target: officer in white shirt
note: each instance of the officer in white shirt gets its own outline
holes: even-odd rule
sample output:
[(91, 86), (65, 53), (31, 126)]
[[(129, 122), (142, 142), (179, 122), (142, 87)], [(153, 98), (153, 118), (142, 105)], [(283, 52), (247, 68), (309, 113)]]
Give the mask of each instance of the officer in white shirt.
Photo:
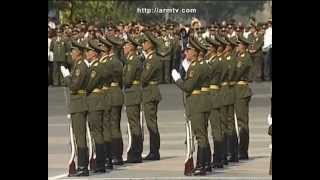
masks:
[(272, 19), (269, 19), (268, 22), (268, 27), (265, 32), (264, 37), (264, 42), (263, 51), (267, 53), (266, 54), (264, 60), (264, 80), (271, 80), (272, 78)]

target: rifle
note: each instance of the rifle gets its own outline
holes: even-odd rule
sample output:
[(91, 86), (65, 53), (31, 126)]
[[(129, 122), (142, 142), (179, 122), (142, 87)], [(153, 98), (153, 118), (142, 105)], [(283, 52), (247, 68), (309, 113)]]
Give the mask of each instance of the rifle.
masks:
[(96, 156), (95, 149), (93, 141), (94, 141), (91, 135), (90, 129), (88, 121), (86, 123), (86, 129), (88, 145), (89, 155), (89, 168), (92, 172), (93, 171), (95, 170), (96, 160)]
[[(194, 169), (194, 164), (193, 157), (194, 147), (193, 136), (191, 126), (191, 122), (186, 118), (186, 124), (185, 122), (186, 128), (186, 133), (187, 139), (186, 143), (187, 147), (187, 152), (185, 162), (184, 175), (189, 176), (193, 175), (192, 174), (192, 170)], [(186, 115), (184, 116), (186, 117)]]
[[(69, 177), (76, 173), (76, 167), (74, 159), (75, 159), (76, 153), (76, 147), (75, 143), (73, 130), (72, 126), (71, 117), (69, 113), (67, 116), (67, 119), (69, 119), (69, 127), (70, 137), (71, 151), (71, 155), (68, 164), (68, 175)], [(67, 89), (68, 88), (64, 87), (64, 92), (66, 103), (67, 108), (69, 104), (69, 99)]]

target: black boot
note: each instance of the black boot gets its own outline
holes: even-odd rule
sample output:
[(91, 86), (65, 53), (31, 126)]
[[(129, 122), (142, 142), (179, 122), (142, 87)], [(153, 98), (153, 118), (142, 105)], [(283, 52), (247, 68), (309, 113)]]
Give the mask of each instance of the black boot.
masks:
[(160, 160), (160, 155), (159, 151), (160, 145), (160, 137), (159, 133), (155, 133), (151, 131), (149, 131), (150, 135), (150, 151), (148, 155), (144, 158), (142, 159), (145, 160)]
[(77, 177), (82, 176), (89, 176), (88, 163), (88, 149), (86, 148), (79, 148), (78, 146), (77, 150), (78, 148), (78, 167), (76, 173), (71, 175), (70, 177), (75, 176)]
[(106, 161), (105, 165), (106, 169), (108, 169), (112, 170), (113, 168), (112, 158), (111, 149), (111, 143), (109, 142), (105, 142), (105, 147)]
[(248, 154), (249, 138), (249, 132), (242, 128), (240, 128), (239, 134), (240, 138), (239, 153), (239, 159), (242, 160), (247, 160), (249, 159)]
[(233, 132), (231, 136), (229, 136), (229, 147), (231, 156), (229, 162), (239, 162), (238, 155), (238, 139), (236, 133), (237, 132)]
[(223, 159), (224, 165), (228, 165), (228, 160), (229, 162), (228, 157), (229, 152), (228, 148), (229, 150), (228, 145), (228, 140), (229, 142), (228, 138), (229, 139), (228, 135), (225, 134), (223, 140), (224, 138), (222, 145), (223, 155)]
[(213, 164), (213, 168), (223, 168), (224, 162), (224, 161), (223, 144), (224, 146), (223, 141), (214, 141), (214, 147)]
[(206, 147), (204, 148), (199, 148), (199, 156), (197, 160), (198, 164), (199, 164), (198, 167), (195, 168), (192, 173), (193, 176), (201, 176), (206, 175), (206, 169), (205, 165), (206, 161), (205, 160), (207, 157), (207, 149)]
[(113, 165), (123, 165), (124, 163), (122, 157), (123, 149), (123, 145), (122, 138), (114, 138), (116, 139), (112, 139), (112, 143), (111, 147), (112, 151), (112, 161)]
[(97, 144), (97, 143), (95, 144), (96, 150), (96, 167), (94, 171), (94, 173), (104, 173), (106, 172), (105, 167), (105, 151), (104, 146), (106, 145), (102, 144)]
[(205, 167), (207, 172), (212, 172), (211, 160), (212, 154), (211, 156), (211, 151), (210, 144), (208, 144), (208, 147), (206, 149), (206, 154), (205, 163)]
[(142, 162), (142, 158), (140, 152), (140, 146), (139, 148), (140, 144), (140, 139), (139, 137), (141, 136), (132, 135), (132, 141), (130, 149), (127, 154), (127, 159), (126, 163), (140, 163)]

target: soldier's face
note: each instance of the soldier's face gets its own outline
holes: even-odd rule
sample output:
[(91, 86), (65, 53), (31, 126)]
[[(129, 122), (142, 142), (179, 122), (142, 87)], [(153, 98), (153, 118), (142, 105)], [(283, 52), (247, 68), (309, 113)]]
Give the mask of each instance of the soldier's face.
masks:
[(72, 60), (77, 60), (78, 58), (81, 54), (79, 50), (77, 49), (73, 49), (71, 52), (71, 56)]
[(129, 53), (129, 52), (133, 50), (133, 45), (130, 43), (128, 43), (123, 46), (124, 54), (126, 57)]
[(243, 43), (239, 43), (239, 45), (237, 47), (237, 51), (240, 52), (244, 52), (246, 48), (246, 47)]
[(86, 52), (86, 59), (90, 61), (91, 61), (96, 57), (97, 53), (95, 51), (91, 50), (90, 50)]
[(146, 41), (144, 41), (143, 46), (144, 51), (147, 51), (148, 50), (152, 47), (152, 43), (148, 40)]
[(198, 55), (197, 51), (193, 48), (191, 48), (187, 49), (186, 57), (188, 61), (189, 60), (190, 61), (197, 57)]

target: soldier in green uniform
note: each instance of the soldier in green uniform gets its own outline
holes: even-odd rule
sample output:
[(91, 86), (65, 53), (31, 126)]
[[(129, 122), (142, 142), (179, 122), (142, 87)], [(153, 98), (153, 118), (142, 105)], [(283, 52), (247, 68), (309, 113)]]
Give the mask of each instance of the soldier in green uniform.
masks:
[(145, 116), (147, 127), (149, 132), (150, 140), (150, 151), (148, 155), (142, 159), (147, 160), (160, 160), (160, 155), (159, 151), (160, 147), (160, 132), (159, 134), (157, 119), (158, 105), (162, 98), (158, 84), (161, 79), (162, 72), (160, 59), (157, 53), (158, 48), (160, 44), (159, 40), (151, 34), (152, 33), (148, 31), (144, 33), (145, 37), (143, 44), (143, 48), (146, 53), (146, 58), (141, 76), (141, 81), (143, 90), (142, 91), (142, 99)]
[(236, 101), (235, 106), (235, 110), (238, 122), (239, 128), (240, 143), (239, 148), (239, 160), (248, 160), (249, 134), (249, 104), (252, 94), (252, 92), (248, 84), (250, 80), (249, 75), (250, 70), (252, 67), (252, 61), (250, 55), (247, 51), (248, 46), (253, 43), (247, 39), (242, 36), (239, 37), (240, 43), (238, 49), (236, 68), (236, 78), (237, 82), (235, 86)]
[(99, 41), (105, 46), (103, 47), (104, 51), (99, 61), (101, 67), (102, 65), (103, 73), (103, 85), (102, 89), (104, 94), (104, 107), (105, 105), (103, 116), (103, 127), (104, 143), (105, 147), (106, 167), (108, 169), (113, 169), (112, 157), (111, 136), (111, 100), (110, 85), (112, 81), (112, 65), (109, 60), (109, 52), (112, 46), (110, 42), (105, 39), (99, 38)]
[(204, 109), (204, 104), (203, 99), (201, 95), (201, 88), (206, 78), (207, 74), (203, 73), (202, 68), (198, 59), (199, 52), (203, 49), (196, 43), (194, 38), (190, 38), (189, 43), (187, 49), (187, 59), (191, 60), (191, 64), (187, 70), (187, 78), (183, 81), (180, 74), (176, 70), (172, 70), (172, 77), (178, 87), (182, 89), (186, 94), (186, 115), (191, 121), (192, 132), (196, 137), (198, 143), (199, 149), (198, 147), (199, 154), (197, 157), (197, 163), (196, 167), (193, 171), (193, 175), (206, 175), (206, 165), (209, 160), (207, 156), (208, 152), (208, 145), (207, 128), (207, 124), (205, 120), (205, 115), (206, 109)]
[(88, 112), (88, 120), (91, 133), (93, 137), (95, 143), (96, 155), (96, 166), (94, 172), (98, 173), (102, 173), (106, 172), (105, 167), (105, 151), (103, 125), (104, 127), (103, 120), (103, 115), (105, 107), (104, 94), (102, 89), (105, 71), (103, 67), (99, 63), (99, 53), (104, 50), (99, 47), (98, 42), (92, 40), (88, 42), (86, 57), (87, 60), (90, 61), (90, 76), (89, 81), (87, 85), (86, 90), (88, 94), (87, 96)]
[(172, 41), (167, 34), (165, 26), (163, 26), (161, 30), (161, 35), (160, 37), (161, 45), (159, 49), (159, 55), (161, 55), (161, 57), (160, 59), (162, 63), (162, 73), (163, 71), (162, 79), (162, 83), (170, 83), (170, 67), (172, 59), (171, 60), (172, 46)]
[(122, 90), (122, 78), (123, 66), (119, 58), (119, 54), (116, 54), (124, 43), (122, 40), (114, 36), (107, 36), (106, 38), (112, 45), (112, 46), (109, 52), (109, 62), (112, 66), (112, 81), (110, 85), (111, 101), (111, 136), (112, 140), (111, 144), (113, 164), (116, 165), (123, 165), (123, 157), (122, 159), (123, 151), (123, 143), (121, 129), (120, 125), (121, 119), (121, 112), (122, 106), (124, 102), (124, 98)]
[[(204, 81), (201, 84), (201, 94), (200, 94), (202, 101), (201, 105), (204, 106), (200, 109), (204, 109), (203, 110), (206, 126), (206, 130), (207, 136), (206, 136), (208, 139), (208, 132), (207, 134), (208, 125), (208, 121), (211, 109), (211, 105), (209, 88), (210, 82), (210, 68), (205, 58), (205, 56), (207, 49), (207, 44), (205, 41), (201, 42), (195, 39), (194, 42), (198, 44), (198, 45), (201, 49), (198, 56), (199, 65), (201, 70), (205, 77)], [(208, 140), (207, 139), (208, 143), (207, 148), (208, 148), (206, 152), (207, 152), (207, 160), (208, 160), (205, 165), (208, 172), (210, 172), (212, 171), (211, 164), (211, 150), (210, 145)]]
[(73, 176), (89, 176), (88, 165), (88, 149), (86, 141), (86, 122), (88, 107), (86, 103), (86, 93), (85, 89), (87, 85), (88, 80), (89, 62), (83, 59), (82, 55), (84, 48), (79, 44), (72, 42), (71, 48), (72, 50), (71, 55), (75, 65), (70, 74), (68, 70), (63, 66), (61, 66), (61, 71), (67, 85), (71, 91), (70, 95), (69, 114), (71, 114), (71, 119), (73, 131), (75, 136), (75, 140), (77, 147), (77, 160), (78, 166), (76, 174)]
[(249, 36), (254, 43), (249, 46), (249, 54), (250, 54), (253, 61), (252, 75), (251, 78), (256, 81), (262, 81), (262, 76), (263, 58), (263, 54), (262, 50), (263, 42), (263, 37), (262, 35), (258, 33), (259, 27), (257, 26), (252, 26), (251, 29), (251, 33)]
[(220, 98), (219, 94), (220, 86), (221, 64), (217, 55), (216, 48), (221, 45), (220, 44), (219, 42), (211, 38), (206, 38), (207, 43), (211, 44), (210, 45), (209, 50), (207, 54), (207, 59), (210, 69), (210, 84), (209, 88), (211, 97), (211, 109), (209, 117), (210, 122), (211, 126), (212, 134), (214, 145), (214, 154), (212, 158), (212, 164), (213, 168), (223, 168), (224, 154), (224, 147), (223, 143), (224, 137), (222, 129), (222, 125), (220, 111)]
[(124, 101), (126, 108), (129, 126), (130, 130), (131, 140), (129, 140), (131, 144), (130, 148), (127, 154), (127, 159), (126, 163), (141, 163), (142, 159), (141, 155), (143, 150), (143, 146), (142, 135), (140, 120), (140, 106), (142, 99), (142, 93), (140, 83), (141, 74), (142, 70), (142, 62), (138, 59), (137, 52), (137, 47), (141, 45), (134, 39), (128, 34), (128, 40), (124, 46), (124, 54), (127, 60), (123, 70)]
[(67, 48), (65, 39), (63, 37), (63, 33), (61, 29), (58, 29), (57, 32), (57, 37), (52, 40), (50, 47), (50, 51), (54, 52), (53, 53), (53, 85), (55, 86), (59, 86), (64, 85), (63, 78), (60, 70), (60, 66), (65, 66), (67, 67), (66, 59), (67, 57)]
[[(230, 112), (234, 112), (232, 110), (234, 104), (233, 103), (233, 97), (230, 95), (234, 95), (230, 92), (229, 80), (230, 81), (231, 66), (230, 59), (231, 61), (230, 48), (231, 48), (230, 43), (225, 40), (224, 36), (218, 35), (214, 38), (222, 44), (218, 48), (218, 54), (217, 54), (219, 62), (221, 63), (220, 90), (221, 105), (220, 110), (222, 126), (222, 130), (224, 134), (224, 164), (227, 165), (228, 163), (228, 153), (231, 149), (235, 150), (236, 149), (230, 147), (230, 142), (234, 142), (235, 138), (237, 138), (236, 134), (232, 134), (232, 127), (230, 127), (231, 123), (230, 124), (231, 119), (229, 117)], [(235, 152), (233, 152), (233, 157), (232, 161), (236, 161), (235, 157)], [(229, 46), (229, 50), (228, 51), (227, 46)]]

